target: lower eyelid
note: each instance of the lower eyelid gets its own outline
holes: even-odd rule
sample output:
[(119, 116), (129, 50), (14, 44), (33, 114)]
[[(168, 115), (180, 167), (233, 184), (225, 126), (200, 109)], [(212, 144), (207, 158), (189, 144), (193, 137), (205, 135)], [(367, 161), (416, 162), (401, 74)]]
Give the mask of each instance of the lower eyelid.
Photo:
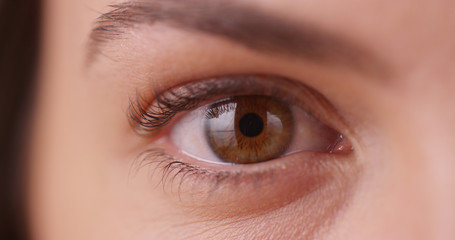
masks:
[(246, 166), (226, 166), (201, 162), (178, 154), (169, 153), (162, 149), (156, 148), (144, 153), (138, 160), (135, 167), (139, 171), (153, 172), (153, 181), (159, 182), (168, 194), (176, 196), (175, 203), (192, 212), (197, 210), (210, 208), (219, 214), (211, 217), (221, 216), (226, 217), (230, 215), (237, 216), (244, 214), (258, 214), (264, 211), (270, 211), (301, 199), (319, 198), (322, 192), (336, 189), (344, 191), (348, 183), (352, 181), (352, 176), (343, 172), (347, 169), (352, 169), (353, 160), (350, 154), (335, 157), (327, 154), (309, 153), (302, 153), (290, 155), (277, 160), (259, 164), (253, 164)]

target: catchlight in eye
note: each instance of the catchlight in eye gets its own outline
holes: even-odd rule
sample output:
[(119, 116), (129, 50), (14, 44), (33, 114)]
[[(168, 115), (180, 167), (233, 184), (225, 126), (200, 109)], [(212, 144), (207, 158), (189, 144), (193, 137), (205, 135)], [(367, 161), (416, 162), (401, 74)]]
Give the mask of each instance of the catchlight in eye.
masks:
[(283, 154), (287, 149), (292, 138), (294, 125), (292, 115), (288, 106), (282, 102), (272, 97), (266, 96), (254, 95), (252, 96), (241, 96), (225, 99), (217, 102), (208, 107), (205, 117), (205, 136), (212, 150), (225, 162), (241, 164), (261, 162), (276, 158)]

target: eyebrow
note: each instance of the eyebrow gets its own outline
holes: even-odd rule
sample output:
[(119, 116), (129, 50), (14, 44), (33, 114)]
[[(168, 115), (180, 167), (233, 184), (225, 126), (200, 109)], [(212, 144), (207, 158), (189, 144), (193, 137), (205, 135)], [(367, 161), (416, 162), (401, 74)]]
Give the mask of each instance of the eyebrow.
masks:
[(249, 6), (245, 6), (230, 0), (143, 0), (141, 1), (132, 1), (110, 6), (114, 9), (102, 15), (98, 18), (95, 26), (90, 35), (89, 56), (97, 55), (100, 51), (102, 45), (107, 42), (124, 37), (129, 30), (140, 24), (147, 24), (164, 23), (172, 27), (195, 31), (225, 38), (254, 50), (269, 53), (279, 53), (314, 61), (347, 66), (362, 72), (375, 73), (375, 75), (383, 75), (386, 71), (385, 64), (374, 55), (358, 45), (345, 40), (339, 36), (335, 36), (308, 24), (292, 22)]

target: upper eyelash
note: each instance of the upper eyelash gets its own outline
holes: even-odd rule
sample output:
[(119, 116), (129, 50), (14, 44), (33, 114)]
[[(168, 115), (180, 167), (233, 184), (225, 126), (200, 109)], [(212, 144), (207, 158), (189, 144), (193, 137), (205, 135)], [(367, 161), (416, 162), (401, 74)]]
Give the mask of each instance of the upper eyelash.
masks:
[(129, 113), (129, 118), (132, 126), (146, 132), (151, 132), (165, 125), (179, 112), (192, 109), (199, 104), (202, 99), (195, 97), (191, 98), (183, 96), (180, 96), (175, 92), (171, 90), (163, 94), (155, 93), (154, 103), (138, 96), (135, 102), (131, 101)]
[(226, 77), (215, 78), (208, 80), (185, 85), (165, 91), (158, 92), (155, 88), (153, 101), (151, 101), (137, 95), (136, 100), (130, 101), (129, 114), (129, 119), (132, 126), (140, 132), (150, 133), (166, 125), (177, 113), (194, 109), (199, 106), (201, 102), (205, 101), (214, 96), (228, 93), (240, 93), (245, 92), (245, 89), (254, 89), (258, 87), (257, 80), (252, 76), (235, 76), (235, 80), (232, 79), (232, 76)]

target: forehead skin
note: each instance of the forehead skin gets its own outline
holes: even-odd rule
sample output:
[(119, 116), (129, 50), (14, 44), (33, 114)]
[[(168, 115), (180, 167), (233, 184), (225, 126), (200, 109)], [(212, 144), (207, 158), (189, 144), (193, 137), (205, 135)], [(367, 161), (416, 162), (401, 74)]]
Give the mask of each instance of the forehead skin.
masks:
[[(345, 1), (249, 0), (240, 3), (296, 23), (309, 24), (353, 43), (358, 44), (383, 61), (391, 73), (386, 79), (371, 79), (364, 75), (343, 70), (313, 74), (321, 79), (338, 77), (344, 81), (308, 80), (310, 84), (339, 104), (352, 119), (359, 137), (365, 148), (362, 152), (363, 174), (349, 205), (337, 223), (328, 227), (321, 236), (313, 235), (317, 239), (429, 239), (454, 239), (455, 203), (454, 178), (455, 110), (453, 106), (455, 99), (455, 1), (447, 0), (426, 1), (422, 0), (384, 1), (349, 0)], [(128, 32), (138, 40), (132, 48), (127, 40), (104, 47), (105, 55), (88, 70), (85, 65), (90, 32), (97, 17), (110, 9), (108, 5), (121, 2), (101, 0), (46, 0), (44, 8), (43, 46), (34, 137), (32, 141), (30, 172), (31, 226), (36, 239), (132, 239), (150, 239), (154, 233), (181, 239), (184, 233), (169, 233), (163, 230), (175, 225), (171, 215), (158, 222), (143, 212), (175, 212), (163, 196), (143, 195), (143, 191), (149, 187), (146, 182), (127, 191), (138, 201), (121, 211), (145, 214), (127, 215), (127, 220), (118, 221), (119, 206), (125, 199), (125, 181), (116, 177), (124, 171), (118, 169), (119, 151), (116, 146), (135, 145), (134, 138), (125, 138), (124, 111), (127, 103), (117, 99), (117, 92), (127, 95), (118, 88), (134, 92), (136, 81), (117, 83), (107, 78), (95, 81), (100, 76), (106, 76), (101, 69), (117, 64), (103, 60), (113, 56), (130, 61), (135, 57), (148, 60), (137, 50), (152, 52), (169, 65), (165, 68), (152, 61), (159, 70), (173, 72), (172, 64), (180, 65), (185, 59), (167, 59), (165, 55), (174, 52), (168, 47), (166, 53), (148, 45), (152, 40), (159, 46), (164, 43), (180, 43), (175, 37), (199, 38), (197, 33), (176, 33), (167, 26), (159, 26), (145, 33), (138, 29)], [(255, 55), (242, 49), (236, 51), (232, 45), (207, 40), (208, 44), (227, 56), (253, 60), (253, 66), (241, 61), (229, 65), (221, 64), (225, 69), (262, 70), (269, 66), (257, 59), (281, 59), (280, 56)], [(307, 67), (306, 63), (288, 58), (273, 64), (273, 68), (305, 78), (307, 73), (318, 72), (319, 67)], [(124, 126), (123, 131), (111, 132), (112, 126)], [(182, 74), (192, 72), (182, 66)], [(175, 77), (179, 73), (168, 73)]]

